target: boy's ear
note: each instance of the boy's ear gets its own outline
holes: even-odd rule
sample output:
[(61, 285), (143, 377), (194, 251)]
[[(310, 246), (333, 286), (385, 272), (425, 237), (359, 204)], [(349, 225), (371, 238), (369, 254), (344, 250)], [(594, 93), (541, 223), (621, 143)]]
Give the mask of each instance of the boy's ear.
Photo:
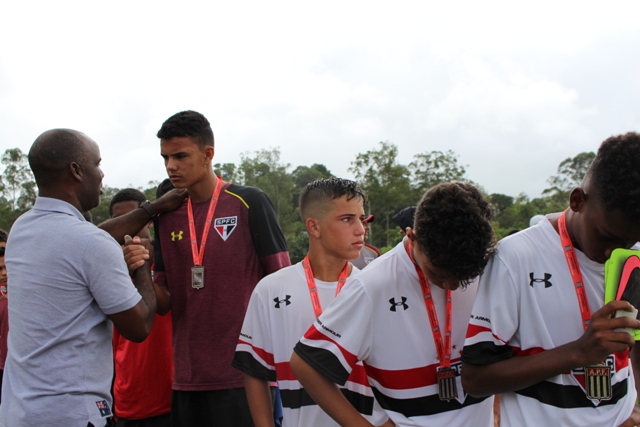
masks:
[(207, 162), (212, 162), (213, 159), (215, 154), (215, 150), (213, 146), (206, 145), (203, 150), (205, 155), (205, 158)]
[(570, 209), (575, 212), (581, 211), (587, 199), (587, 195), (581, 187), (577, 187), (572, 190), (570, 194), (569, 203)]
[(319, 221), (317, 219), (311, 218), (306, 218), (305, 223), (309, 236), (314, 236), (312, 237), (319, 238), (320, 236), (321, 226)]
[(408, 227), (406, 230), (406, 235), (410, 240), (412, 244), (415, 242), (415, 234), (412, 228)]

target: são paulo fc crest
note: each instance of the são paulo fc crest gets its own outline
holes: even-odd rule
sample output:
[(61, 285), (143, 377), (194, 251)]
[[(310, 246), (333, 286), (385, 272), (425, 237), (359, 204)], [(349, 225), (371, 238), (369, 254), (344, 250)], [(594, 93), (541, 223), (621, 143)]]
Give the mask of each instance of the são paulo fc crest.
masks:
[(214, 222), (214, 227), (215, 229), (223, 240), (226, 241), (235, 229), (237, 224), (237, 216), (232, 216), (234, 217), (216, 218)]

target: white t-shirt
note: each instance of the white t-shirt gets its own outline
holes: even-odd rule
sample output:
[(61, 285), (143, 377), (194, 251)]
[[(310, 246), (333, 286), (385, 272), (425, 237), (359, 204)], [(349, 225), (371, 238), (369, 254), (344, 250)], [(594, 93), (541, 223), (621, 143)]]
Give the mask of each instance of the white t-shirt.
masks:
[[(498, 247), (498, 254), (487, 266), (481, 278), (478, 294), (473, 309), (464, 351), (464, 361), (473, 364), (493, 363), (511, 357), (525, 356), (551, 349), (576, 340), (584, 333), (576, 292), (558, 234), (546, 218), (537, 225), (502, 240)], [(584, 390), (584, 372), (582, 367), (518, 391), (503, 394), (501, 398), (501, 425), (514, 427), (558, 425), (567, 426), (617, 426), (630, 416), (636, 397), (635, 386), (627, 351), (608, 357), (605, 362), (613, 368), (613, 398), (608, 401), (594, 401), (587, 399)], [(582, 252), (576, 249), (591, 312), (596, 311), (604, 305), (604, 266), (588, 259)]]
[[(460, 356), (470, 313), (478, 283), (472, 283), (465, 291), (459, 290), (452, 293), (452, 367), (458, 369), (456, 379), (458, 398), (448, 402), (439, 400), (436, 372), (439, 365), (435, 345), (417, 272), (402, 243), (357, 274), (307, 332), (295, 349), (298, 355), (328, 378), (339, 384), (343, 383), (358, 361), (362, 361), (376, 399), (397, 426), (486, 426), (493, 426), (492, 398), (477, 399), (465, 394), (459, 378)], [(446, 291), (435, 286), (430, 286), (440, 325), (445, 326)]]
[[(314, 402), (295, 377), (289, 365), (294, 346), (314, 321), (315, 316), (302, 263), (284, 268), (262, 279), (253, 291), (245, 317), (235, 355), (233, 366), (250, 375), (270, 381), (278, 381), (283, 405), (283, 427), (311, 426), (318, 427), (334, 427), (338, 425)], [(376, 403), (366, 377), (361, 363), (342, 389), (343, 393), (360, 412), (373, 424), (380, 425), (388, 418)], [(323, 311), (334, 299), (338, 282), (324, 282), (316, 279), (315, 282)], [(342, 292), (349, 287), (358, 268), (354, 268), (343, 287)]]

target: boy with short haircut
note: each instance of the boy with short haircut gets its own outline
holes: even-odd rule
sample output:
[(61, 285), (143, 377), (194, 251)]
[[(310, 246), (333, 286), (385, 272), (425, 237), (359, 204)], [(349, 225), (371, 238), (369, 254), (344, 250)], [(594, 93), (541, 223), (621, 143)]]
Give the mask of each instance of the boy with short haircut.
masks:
[(421, 200), (416, 213), (414, 229), (409, 229), (404, 240), (357, 275), (308, 331), (296, 346), (291, 361), (292, 370), (317, 403), (342, 426), (371, 426), (365, 419), (345, 405), (336, 385), (343, 383), (358, 361), (362, 361), (376, 399), (396, 426), (493, 426), (492, 398), (475, 399), (465, 393), (460, 384), (460, 355), (477, 284), (473, 279), (479, 275), (487, 261), (493, 256), (495, 243), (491, 222), (489, 203), (475, 187), (464, 183), (445, 183), (430, 189)]
[[(233, 365), (245, 373), (245, 385), (252, 415), (256, 426), (273, 426), (272, 404), (267, 381), (278, 381), (281, 392), (283, 408), (283, 427), (336, 426), (335, 422), (315, 404), (290, 371), (289, 362), (295, 343), (342, 289), (348, 288), (356, 269), (347, 260), (357, 258), (364, 243), (364, 231), (363, 224), (365, 195), (355, 182), (342, 179), (330, 178), (315, 181), (307, 185), (299, 197), (300, 213), (309, 234), (309, 251), (304, 260), (296, 265), (284, 268), (262, 279), (252, 294), (236, 350)], [(354, 409), (362, 413), (376, 425), (382, 424), (387, 418), (377, 404), (359, 364), (341, 392), (348, 397)]]
[(487, 267), (481, 279), (479, 293), (473, 309), (463, 356), (463, 383), (470, 393), (478, 396), (501, 393), (501, 426), (577, 425), (582, 426), (636, 426), (640, 421), (636, 400), (633, 371), (640, 372), (636, 355), (630, 358), (629, 348), (635, 342), (628, 333), (615, 330), (623, 327), (640, 328), (640, 322), (634, 318), (610, 318), (616, 310), (633, 311), (629, 302), (619, 301), (604, 305), (604, 264), (615, 248), (632, 248), (640, 238), (640, 134), (628, 133), (604, 140), (580, 187), (571, 191), (568, 209), (562, 213), (550, 214), (543, 221), (500, 242), (498, 255)]

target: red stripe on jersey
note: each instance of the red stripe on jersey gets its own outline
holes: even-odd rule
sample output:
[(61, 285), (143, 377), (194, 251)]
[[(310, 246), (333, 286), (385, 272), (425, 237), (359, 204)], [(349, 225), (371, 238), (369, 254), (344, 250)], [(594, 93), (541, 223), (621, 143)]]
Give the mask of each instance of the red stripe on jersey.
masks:
[[(353, 369), (348, 378), (347, 381), (369, 387), (369, 383), (366, 372), (363, 365), (357, 363), (353, 368)], [(277, 379), (285, 381), (293, 381), (297, 379), (290, 367), (290, 362), (282, 362), (275, 365)]]
[(467, 330), (466, 338), (470, 338), (475, 336), (481, 333), (487, 332), (491, 334), (494, 338), (505, 344), (508, 344), (508, 342), (503, 340), (493, 333), (491, 329), (487, 327), (477, 325), (473, 324), (469, 324)]
[(266, 363), (270, 366), (274, 366), (274, 356), (273, 354), (266, 351), (265, 350), (254, 346), (250, 343), (239, 338), (238, 343), (239, 344), (246, 345), (251, 347), (254, 352)]
[(276, 372), (276, 376), (278, 380), (286, 380), (290, 381), (293, 380), (297, 380), (293, 372), (290, 367), (290, 363), (287, 362), (276, 363), (275, 368)]
[(347, 380), (348, 381), (369, 387), (370, 385), (367, 376), (367, 372), (362, 364), (356, 364), (354, 367)]
[(358, 362), (357, 356), (349, 352), (341, 346), (335, 341), (318, 330), (316, 326), (317, 322), (308, 329), (304, 336), (307, 339), (313, 341), (326, 341), (331, 343), (339, 349), (343, 356), (347, 364), (352, 367)]
[[(367, 365), (366, 370), (370, 377), (375, 380), (382, 386), (387, 389), (402, 390), (429, 386), (437, 384), (437, 377), (436, 373), (439, 363), (434, 364), (422, 367), (402, 370), (388, 370), (377, 368)], [(452, 362), (453, 363), (460, 359), (454, 359)]]
[(629, 354), (630, 350), (628, 349), (623, 352), (615, 353), (614, 352), (615, 361), (615, 365), (616, 371), (628, 367), (629, 363)]

